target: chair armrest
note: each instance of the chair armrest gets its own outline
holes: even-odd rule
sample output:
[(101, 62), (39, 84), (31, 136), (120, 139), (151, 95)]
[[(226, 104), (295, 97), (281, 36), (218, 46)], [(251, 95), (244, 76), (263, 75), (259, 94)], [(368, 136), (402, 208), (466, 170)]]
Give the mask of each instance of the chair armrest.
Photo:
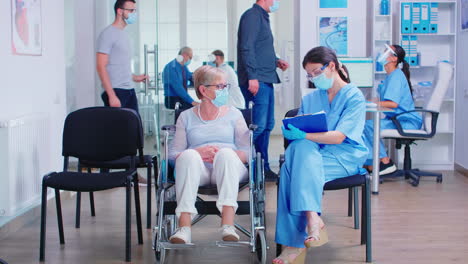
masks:
[(175, 125), (165, 125), (161, 127), (161, 130), (166, 131), (175, 131), (176, 129)]
[[(416, 110), (407, 111), (396, 115), (391, 117), (390, 118), (395, 125), (397, 130), (400, 135), (408, 137), (430, 138), (434, 136), (436, 132), (436, 128), (439, 112), (431, 111), (432, 110), (418, 109), (414, 109)], [(429, 134), (405, 133), (403, 129), (400, 122), (397, 118), (401, 115), (409, 113), (413, 113), (411, 112), (431, 113), (431, 133)]]

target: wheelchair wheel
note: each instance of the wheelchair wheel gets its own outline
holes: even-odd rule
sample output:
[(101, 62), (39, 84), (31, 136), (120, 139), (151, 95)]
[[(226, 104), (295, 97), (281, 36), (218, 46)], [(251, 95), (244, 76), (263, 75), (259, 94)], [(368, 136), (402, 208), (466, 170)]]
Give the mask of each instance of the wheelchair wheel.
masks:
[(256, 243), (255, 243), (257, 258), (259, 262), (259, 263), (264, 264), (266, 263), (267, 255), (267, 251), (266, 236), (264, 230), (260, 230), (257, 232), (256, 239)]

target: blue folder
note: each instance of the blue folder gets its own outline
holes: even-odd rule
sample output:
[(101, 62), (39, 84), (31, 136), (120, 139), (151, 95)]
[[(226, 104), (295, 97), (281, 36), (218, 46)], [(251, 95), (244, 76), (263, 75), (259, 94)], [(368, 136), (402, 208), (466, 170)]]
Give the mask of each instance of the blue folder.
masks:
[(421, 3), (413, 3), (412, 6), (412, 13), (411, 11), (412, 17), (412, 33), (421, 33)]
[(430, 33), (430, 24), (431, 26), (430, 17), (430, 3), (426, 3), (421, 3), (421, 20), (420, 33)]
[(286, 118), (282, 120), (285, 128), (288, 128), (288, 124), (291, 124), (297, 128), (301, 129), (303, 131), (308, 133), (323, 132), (327, 132), (328, 130), (327, 122), (326, 118), (326, 114), (324, 111), (313, 114), (300, 115), (295, 117), (290, 118)]
[(408, 35), (403, 35), (402, 38), (401, 42), (401, 46), (406, 52), (405, 59), (409, 64), (410, 62), (410, 51), (411, 53), (410, 46), (410, 36)]
[(405, 34), (412, 33), (412, 4), (410, 3), (401, 3), (401, 33)]
[(430, 33), (437, 33), (438, 31), (438, 3), (431, 3), (430, 10)]

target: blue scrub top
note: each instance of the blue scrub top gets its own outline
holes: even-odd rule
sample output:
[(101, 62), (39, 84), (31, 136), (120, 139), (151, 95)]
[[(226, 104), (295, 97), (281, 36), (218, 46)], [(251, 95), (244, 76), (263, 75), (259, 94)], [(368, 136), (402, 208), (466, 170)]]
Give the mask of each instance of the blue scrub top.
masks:
[[(403, 112), (410, 111), (415, 109), (413, 98), (406, 77), (401, 69), (397, 68), (387, 76), (383, 82), (378, 88), (378, 92), (380, 96), (380, 101), (392, 101), (398, 104), (398, 107), (394, 109), (394, 112), (386, 113), (385, 114), (387, 118)], [(408, 122), (414, 125), (419, 128), (422, 124), (422, 120), (420, 114), (416, 112), (406, 114), (402, 115), (397, 119), (404, 122)]]
[(346, 136), (345, 140), (340, 144), (320, 144), (320, 148), (324, 151), (331, 153), (350, 175), (355, 174), (356, 169), (360, 169), (366, 160), (368, 151), (362, 138), (365, 123), (366, 105), (365, 99), (361, 91), (354, 84), (349, 84), (340, 89), (331, 103), (329, 103), (327, 91), (321, 90), (317, 90), (303, 97), (300, 109), (298, 114), (306, 114), (315, 113), (323, 110), (327, 116), (328, 131), (340, 131)]

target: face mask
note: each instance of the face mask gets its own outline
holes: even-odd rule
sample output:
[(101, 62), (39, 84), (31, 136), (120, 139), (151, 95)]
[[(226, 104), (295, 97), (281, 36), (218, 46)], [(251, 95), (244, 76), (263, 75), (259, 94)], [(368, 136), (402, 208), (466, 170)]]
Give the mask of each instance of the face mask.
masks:
[(270, 6), (270, 12), (272, 13), (276, 12), (279, 8), (280, 3), (279, 0), (274, 0), (273, 4), (274, 5)]
[(385, 50), (382, 54), (381, 53), (377, 59), (377, 62), (383, 66), (385, 66), (388, 62), (387, 58), (391, 55), (395, 56), (395, 52), (391, 49), (391, 47), (386, 44), (385, 45), (386, 49)]
[(216, 97), (210, 101), (217, 107), (220, 107), (224, 105), (226, 105), (227, 101), (228, 101), (228, 97), (229, 93), (227, 88), (226, 88), (222, 90), (217, 90), (215, 91), (215, 95)]
[(214, 67), (217, 67), (215, 63), (211, 61), (210, 61), (206, 63), (208, 64), (207, 65)]
[(124, 19), (127, 24), (134, 24), (136, 22), (137, 18), (137, 13), (135, 12), (131, 13), (130, 12), (127, 19)]
[(183, 64), (186, 66), (190, 65), (190, 64), (192, 60), (191, 59), (186, 62)]
[(327, 90), (331, 88), (333, 84), (333, 78), (329, 78), (325, 75), (325, 71), (318, 76), (314, 77), (311, 81), (313, 82), (315, 86), (321, 90)]

